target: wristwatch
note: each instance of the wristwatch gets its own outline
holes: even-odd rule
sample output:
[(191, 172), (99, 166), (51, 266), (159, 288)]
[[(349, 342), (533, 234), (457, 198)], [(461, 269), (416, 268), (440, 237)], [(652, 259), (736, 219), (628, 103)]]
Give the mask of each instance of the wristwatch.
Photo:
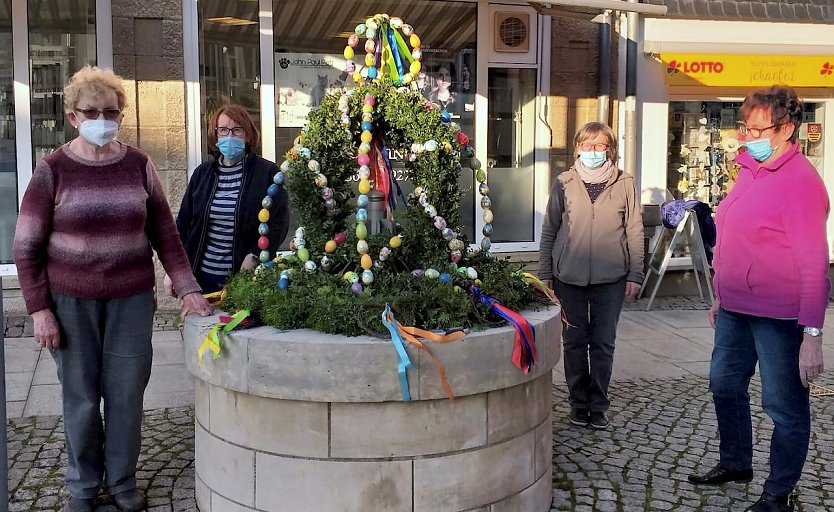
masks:
[(803, 332), (813, 337), (818, 337), (822, 335), (822, 330), (818, 328), (814, 327), (804, 327)]

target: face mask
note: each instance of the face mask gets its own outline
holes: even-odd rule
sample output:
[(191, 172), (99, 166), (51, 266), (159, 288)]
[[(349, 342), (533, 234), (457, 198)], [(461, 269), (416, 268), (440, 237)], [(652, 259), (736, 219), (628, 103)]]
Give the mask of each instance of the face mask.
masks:
[(753, 158), (759, 162), (763, 162), (772, 156), (775, 151), (775, 149), (771, 147), (770, 139), (759, 139), (745, 143), (748, 152)]
[(115, 121), (104, 119), (90, 119), (82, 122), (79, 127), (79, 131), (82, 137), (87, 141), (92, 144), (102, 147), (114, 140), (118, 133), (119, 128), (119, 124)]
[(589, 169), (596, 169), (600, 167), (607, 161), (607, 157), (606, 152), (592, 151), (582, 151), (579, 155), (579, 159), (584, 166)]
[(230, 161), (235, 161), (245, 152), (245, 142), (242, 138), (231, 136), (219, 138), (216, 145), (218, 149), (225, 158)]

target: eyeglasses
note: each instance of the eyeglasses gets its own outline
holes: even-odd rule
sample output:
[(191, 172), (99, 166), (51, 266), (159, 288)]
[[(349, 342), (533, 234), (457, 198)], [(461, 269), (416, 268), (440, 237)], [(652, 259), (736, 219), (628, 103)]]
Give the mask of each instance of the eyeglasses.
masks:
[(607, 151), (609, 145), (604, 143), (591, 144), (589, 143), (581, 143), (578, 148), (582, 151)]
[(216, 127), (215, 130), (218, 136), (225, 137), (231, 134), (236, 137), (240, 137), (244, 135), (244, 127), (235, 127), (231, 128), (227, 127)]
[(774, 129), (779, 127), (784, 123), (779, 123), (763, 128), (751, 128), (743, 124), (739, 125), (739, 131), (744, 135), (750, 135), (755, 138), (759, 137), (766, 131), (770, 129)]
[(83, 117), (88, 120), (94, 120), (103, 115), (105, 119), (113, 121), (118, 120), (122, 112), (120, 109), (110, 108), (102, 110), (91, 108), (87, 108), (83, 109), (75, 109), (76, 112), (82, 114)]

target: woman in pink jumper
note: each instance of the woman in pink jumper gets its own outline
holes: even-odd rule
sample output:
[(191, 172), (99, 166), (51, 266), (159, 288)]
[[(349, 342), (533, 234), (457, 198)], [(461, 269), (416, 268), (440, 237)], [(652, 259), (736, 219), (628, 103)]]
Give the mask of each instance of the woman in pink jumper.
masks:
[(793, 88), (775, 86), (749, 93), (740, 110), (743, 121), (738, 134), (747, 151), (736, 158), (741, 167), (736, 185), (719, 206), (716, 215), (718, 236), (714, 259), (716, 299), (708, 315), (716, 333), (710, 371), (710, 386), (718, 420), (720, 463), (704, 475), (690, 475), (690, 483), (708, 485), (752, 481), (752, 429), (748, 385), (758, 363), (761, 375), (763, 407), (774, 423), (770, 452), (770, 472), (759, 500), (746, 510), (756, 512), (794, 510), (794, 488), (800, 478), (808, 449), (810, 434), (809, 384), (823, 371), (822, 332), (830, 285), (827, 275), (829, 264), (826, 223), (830, 203), (821, 177), (799, 149), (797, 137), (804, 109)]
[[(200, 293), (184, 251), (157, 173), (147, 154), (116, 140), (126, 106), (126, 95), (120, 78), (111, 71), (87, 66), (76, 73), (63, 91), (68, 122), (81, 134), (38, 162), (21, 204), (14, 242), (14, 257), (27, 310), (33, 316), (35, 341), (52, 352), (62, 389), (64, 430), (67, 448), (66, 483), (70, 496), (62, 512), (93, 512), (100, 489), (104, 487), (121, 510), (141, 510), (146, 504), (145, 496), (136, 486), (136, 467), (140, 449), (143, 395), (151, 373), (155, 275), (153, 259), (154, 250), (183, 296), (183, 313), (210, 314), (212, 309)], [(99, 411), (103, 400), (104, 422)]]

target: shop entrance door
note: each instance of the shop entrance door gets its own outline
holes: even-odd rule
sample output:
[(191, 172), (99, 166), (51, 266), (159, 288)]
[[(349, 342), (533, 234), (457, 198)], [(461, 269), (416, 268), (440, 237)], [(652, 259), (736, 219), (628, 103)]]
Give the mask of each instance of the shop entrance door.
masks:
[(535, 240), (536, 225), (535, 199), (536, 99), (537, 70), (532, 68), (501, 68), (495, 67), (488, 70), (488, 103), (487, 160), (489, 195), (494, 219), (492, 223), (493, 231), (491, 238), (493, 243), (522, 243), (518, 250), (530, 250)]

